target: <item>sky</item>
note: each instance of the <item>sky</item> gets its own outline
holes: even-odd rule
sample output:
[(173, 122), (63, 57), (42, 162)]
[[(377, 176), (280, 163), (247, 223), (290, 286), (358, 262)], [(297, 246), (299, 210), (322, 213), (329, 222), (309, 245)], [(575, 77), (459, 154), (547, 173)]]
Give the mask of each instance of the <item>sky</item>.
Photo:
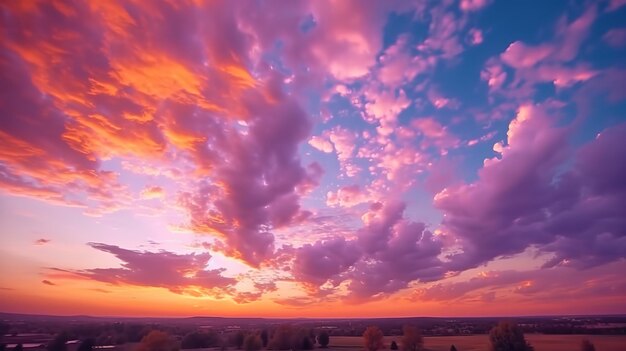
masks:
[(316, 1), (111, 1), (4, 1), (0, 8), (0, 311), (58, 315), (320, 317), (485, 316), (626, 313), (626, 63), (626, 0), (580, 1), (572, 0)]

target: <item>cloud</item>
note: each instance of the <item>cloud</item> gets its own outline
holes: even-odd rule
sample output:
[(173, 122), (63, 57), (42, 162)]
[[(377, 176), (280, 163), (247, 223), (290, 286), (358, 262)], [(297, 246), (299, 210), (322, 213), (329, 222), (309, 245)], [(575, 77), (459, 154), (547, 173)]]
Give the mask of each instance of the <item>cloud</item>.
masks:
[(572, 268), (563, 267), (548, 269), (493, 271), (481, 272), (468, 280), (448, 283), (439, 283), (415, 290), (412, 298), (422, 301), (441, 301), (452, 303), (460, 301), (469, 302), (478, 297), (490, 294), (492, 300), (519, 298), (531, 298), (535, 301), (578, 301), (582, 299), (597, 299), (600, 291), (603, 299), (610, 297), (622, 297), (626, 289), (626, 282), (618, 273), (624, 266), (624, 262), (617, 262), (585, 271), (579, 271)]
[(367, 194), (359, 187), (361, 186), (354, 184), (356, 185), (347, 186), (339, 188), (336, 192), (330, 191), (327, 193), (326, 200), (326, 204), (329, 206), (352, 207), (365, 202), (369, 201)]
[[(509, 125), (507, 144), (497, 144), (496, 152), (501, 156), (485, 160), (476, 182), (452, 186), (443, 190), (435, 196), (435, 206), (444, 212), (443, 228), (458, 239), (462, 252), (449, 256), (451, 270), (460, 271), (477, 266), (498, 257), (519, 253), (532, 245), (537, 245), (541, 251), (554, 253), (555, 257), (546, 266), (562, 264), (580, 267), (589, 267), (617, 260), (623, 257), (624, 239), (624, 224), (622, 206), (625, 198), (622, 185), (618, 181), (626, 172), (615, 158), (624, 147), (623, 137), (626, 128), (623, 124), (606, 130), (594, 141), (584, 146), (576, 156), (575, 167), (567, 172), (561, 172), (570, 151), (567, 145), (572, 130), (555, 126), (544, 106), (520, 106), (517, 116)], [(598, 167), (598, 161), (605, 165), (614, 165), (609, 167)]]
[(58, 285), (48, 280), (42, 280), (41, 282), (46, 285), (53, 286), (55, 286)]
[[(335, 237), (327, 240), (305, 245), (295, 250), (294, 256), (293, 273), (294, 278), (308, 287), (313, 296), (333, 296), (352, 303), (361, 303), (376, 298), (382, 298), (407, 287), (409, 283), (417, 280), (425, 282), (441, 279), (445, 273), (443, 264), (438, 257), (441, 253), (443, 243), (425, 229), (424, 224), (410, 221), (403, 218), (405, 203), (392, 201), (384, 205), (379, 203), (371, 206), (369, 211), (363, 216), (364, 226), (357, 231), (355, 239), (347, 240), (342, 237)], [(341, 285), (347, 289), (346, 293), (338, 295), (337, 288)]]
[(225, 269), (206, 269), (212, 256), (208, 253), (178, 254), (163, 250), (156, 252), (123, 249), (117, 246), (98, 243), (90, 243), (89, 245), (97, 250), (112, 254), (119, 259), (122, 263), (120, 268), (99, 268), (79, 270), (69, 270), (55, 269), (62, 273), (72, 274), (83, 279), (87, 279), (117, 285), (127, 285), (164, 288), (174, 293), (181, 294), (220, 296), (232, 290), (232, 286), (236, 284), (236, 280), (222, 275)]
[(491, 1), (489, 0), (461, 0), (460, 5), (459, 5), (461, 10), (466, 11), (476, 11), (481, 9), (487, 6)]
[(152, 199), (164, 197), (165, 193), (163, 188), (158, 186), (146, 186), (141, 192), (141, 197), (144, 199)]
[(334, 150), (333, 144), (328, 140), (323, 137), (317, 136), (313, 136), (309, 139), (308, 143), (313, 147), (316, 149), (325, 153), (332, 153)]
[(607, 31), (601, 38), (610, 46), (616, 49), (623, 48), (626, 44), (626, 28), (617, 28)]
[(43, 245), (48, 244), (51, 240), (49, 239), (42, 238), (35, 240), (34, 244), (37, 245)]

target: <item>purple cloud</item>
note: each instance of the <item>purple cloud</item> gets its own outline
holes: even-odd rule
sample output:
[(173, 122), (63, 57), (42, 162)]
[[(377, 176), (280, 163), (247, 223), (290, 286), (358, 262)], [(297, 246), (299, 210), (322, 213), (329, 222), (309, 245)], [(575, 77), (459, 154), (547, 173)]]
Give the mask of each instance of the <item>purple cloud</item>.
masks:
[(157, 252), (129, 250), (113, 245), (98, 243), (89, 243), (90, 246), (98, 250), (112, 254), (122, 261), (121, 268), (100, 268), (80, 270), (59, 270), (67, 273), (71, 273), (83, 278), (118, 285), (129, 285), (165, 288), (175, 293), (184, 294), (219, 296), (225, 292), (230, 290), (237, 280), (223, 276), (224, 269), (206, 269), (212, 256), (208, 253), (198, 254), (194, 253), (182, 255), (163, 250)]

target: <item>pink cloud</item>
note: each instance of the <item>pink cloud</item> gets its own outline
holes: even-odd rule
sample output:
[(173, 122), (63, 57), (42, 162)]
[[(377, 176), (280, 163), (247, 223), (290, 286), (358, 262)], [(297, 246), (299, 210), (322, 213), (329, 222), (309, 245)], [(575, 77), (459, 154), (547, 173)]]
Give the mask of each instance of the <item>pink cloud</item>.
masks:
[(620, 8), (625, 5), (626, 5), (626, 0), (610, 0), (609, 3), (609, 4), (606, 10), (609, 11), (614, 11)]
[(503, 62), (515, 68), (526, 68), (535, 66), (538, 63), (546, 58), (554, 52), (554, 48), (550, 45), (528, 46), (520, 41), (516, 41), (508, 46), (504, 53), (500, 56)]
[(626, 28), (615, 28), (617, 29), (612, 29), (608, 31), (603, 35), (602, 39), (610, 46), (616, 49), (623, 48), (626, 44)]
[(487, 81), (490, 91), (498, 90), (505, 82), (507, 78), (507, 73), (505, 72), (500, 64), (494, 63), (493, 61), (488, 63), (484, 70), (481, 72), (480, 76), (482, 80)]
[(141, 197), (144, 199), (151, 199), (160, 198), (164, 196), (165, 194), (164, 189), (158, 186), (148, 186), (141, 191)]
[(461, 10), (466, 11), (476, 11), (481, 9), (487, 6), (491, 1), (489, 0), (461, 0), (460, 5), (459, 5)]
[(334, 150), (333, 144), (330, 141), (323, 137), (319, 136), (313, 136), (309, 139), (308, 143), (313, 147), (316, 149), (325, 153), (332, 153)]
[(366, 193), (361, 189), (359, 185), (353, 185), (349, 186), (342, 187), (335, 192), (329, 191), (326, 198), (326, 204), (329, 206), (352, 207), (362, 203), (368, 201), (369, 199)]
[(468, 42), (473, 45), (478, 45), (482, 43), (484, 39), (483, 37), (483, 33), (480, 29), (474, 28), (472, 28), (468, 33)]
[(471, 302), (487, 291), (495, 292), (494, 300), (502, 300), (510, 301), (511, 299), (532, 297), (534, 301), (550, 301), (571, 304), (570, 308), (575, 308), (575, 304), (582, 298), (587, 299), (598, 299), (598, 292), (602, 292), (602, 299), (622, 297), (626, 291), (626, 281), (617, 273), (624, 267), (623, 263), (617, 262), (609, 265), (582, 271), (564, 267), (523, 271), (494, 271), (482, 272), (466, 281), (451, 283), (438, 283), (425, 288), (416, 289), (414, 296), (417, 300), (456, 301)]
[(328, 138), (334, 147), (341, 169), (342, 173), (349, 177), (353, 177), (357, 175), (360, 170), (360, 168), (354, 164), (352, 159), (356, 145), (357, 136), (355, 132), (349, 130), (349, 129), (337, 126), (327, 132)]
[(34, 244), (37, 245), (43, 245), (47, 244), (52, 241), (49, 239), (42, 238), (35, 240)]

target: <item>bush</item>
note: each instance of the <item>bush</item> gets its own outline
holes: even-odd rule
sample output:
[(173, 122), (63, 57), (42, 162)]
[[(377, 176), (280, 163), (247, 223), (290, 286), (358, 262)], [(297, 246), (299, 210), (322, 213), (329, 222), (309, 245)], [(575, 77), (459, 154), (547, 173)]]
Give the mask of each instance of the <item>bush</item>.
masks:
[(80, 351), (92, 351), (93, 348), (95, 344), (95, 339), (91, 338), (87, 338), (81, 342), (77, 350)]
[(274, 332), (270, 342), (269, 343), (270, 348), (274, 350), (289, 350), (294, 348), (294, 344), (293, 339), (295, 335), (294, 331), (292, 327), (288, 325), (280, 325)]
[(423, 350), (423, 339), (421, 333), (417, 327), (405, 325), (403, 328), (402, 349), (405, 351), (418, 351)]
[(182, 339), (181, 346), (182, 349), (186, 349), (207, 348), (216, 347), (221, 345), (219, 335), (214, 331), (209, 331), (205, 332), (193, 332), (188, 334)]
[(137, 351), (177, 351), (178, 349), (177, 345), (170, 338), (168, 333), (161, 331), (157, 330), (153, 330), (143, 337), (140, 343), (137, 348)]
[(329, 343), (329, 336), (328, 332), (324, 331), (321, 331), (319, 335), (317, 337), (318, 343), (320, 344), (321, 348), (327, 348)]
[(595, 347), (593, 343), (590, 341), (586, 339), (583, 339), (581, 343), (581, 351), (595, 351)]
[(261, 350), (262, 346), (262, 341), (260, 337), (255, 334), (251, 334), (246, 336), (244, 341), (243, 343), (243, 347), (245, 351), (256, 351)]
[(516, 324), (504, 321), (506, 322), (500, 322), (498, 325), (491, 329), (489, 336), (490, 344), (490, 351), (532, 351), (534, 350), (530, 344), (525, 339), (522, 330)]
[(384, 347), (384, 336), (382, 331), (378, 327), (374, 326), (369, 326), (365, 331), (363, 335), (366, 350), (371, 351), (376, 351)]

